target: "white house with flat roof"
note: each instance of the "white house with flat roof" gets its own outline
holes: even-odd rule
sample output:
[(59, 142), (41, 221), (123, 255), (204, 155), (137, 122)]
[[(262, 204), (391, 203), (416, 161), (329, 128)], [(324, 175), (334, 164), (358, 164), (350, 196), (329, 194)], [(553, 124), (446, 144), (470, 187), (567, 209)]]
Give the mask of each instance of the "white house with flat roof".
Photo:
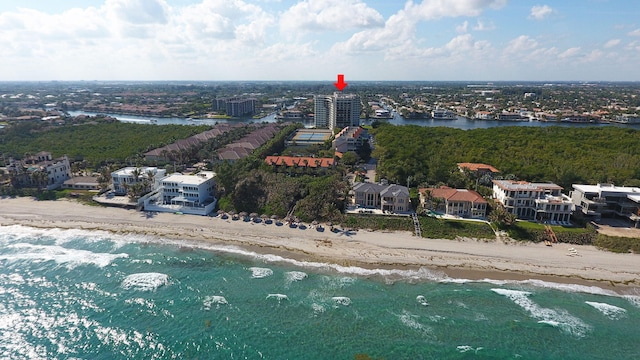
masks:
[(150, 184), (152, 189), (156, 189), (159, 185), (160, 180), (165, 176), (167, 170), (154, 167), (126, 167), (111, 173), (113, 188), (116, 195), (127, 195), (127, 187), (146, 180), (153, 182), (153, 185)]
[(566, 195), (562, 194), (562, 187), (552, 183), (532, 183), (524, 181), (500, 180), (493, 180), (493, 197), (498, 202), (509, 212), (524, 220), (534, 220), (542, 222), (557, 223), (569, 223), (572, 210), (572, 203), (570, 198)]
[(575, 211), (580, 213), (587, 217), (593, 218), (597, 220), (604, 216), (617, 216), (627, 218), (635, 223), (637, 228), (640, 218), (638, 214), (640, 207), (640, 188), (636, 187), (631, 187), (617, 186), (610, 184), (598, 184), (594, 185), (572, 184), (573, 190), (570, 195)]
[(144, 205), (145, 211), (152, 211), (171, 212), (187, 214), (203, 215), (207, 215), (213, 211), (217, 202), (215, 195), (215, 173), (208, 171), (203, 171), (192, 175), (185, 175), (177, 173), (169, 175), (161, 179), (160, 185), (155, 194), (146, 199)]

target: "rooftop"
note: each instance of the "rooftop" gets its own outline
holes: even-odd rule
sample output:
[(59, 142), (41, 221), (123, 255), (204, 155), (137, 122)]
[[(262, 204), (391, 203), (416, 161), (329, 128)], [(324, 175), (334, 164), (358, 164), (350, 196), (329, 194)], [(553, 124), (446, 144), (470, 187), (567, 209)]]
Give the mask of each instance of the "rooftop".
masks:
[(215, 177), (215, 173), (208, 171), (202, 171), (193, 175), (186, 175), (178, 173), (172, 174), (162, 179), (162, 182), (184, 183), (198, 185), (203, 183)]
[(459, 163), (457, 164), (460, 169), (467, 169), (474, 172), (477, 171), (489, 171), (493, 173), (499, 173), (500, 171), (494, 167), (490, 165), (479, 163), (468, 163), (464, 162), (466, 163)]

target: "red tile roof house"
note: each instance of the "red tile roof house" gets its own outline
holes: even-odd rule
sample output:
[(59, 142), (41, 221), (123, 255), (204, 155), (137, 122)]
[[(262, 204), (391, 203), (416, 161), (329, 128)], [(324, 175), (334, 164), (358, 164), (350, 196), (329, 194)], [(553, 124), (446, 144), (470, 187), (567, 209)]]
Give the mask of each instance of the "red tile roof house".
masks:
[[(423, 207), (427, 209), (434, 207), (434, 211), (442, 212), (448, 215), (478, 219), (483, 219), (486, 217), (488, 202), (476, 191), (464, 189), (454, 189), (445, 186), (438, 188), (425, 188), (419, 189), (420, 198), (420, 202)], [(438, 201), (433, 199), (441, 199)]]
[(479, 163), (458, 163), (457, 166), (462, 171), (465, 169), (477, 175), (481, 175), (489, 173), (490, 174), (496, 174), (501, 172), (494, 167), (490, 165)]
[(283, 167), (293, 169), (301, 168), (306, 171), (321, 172), (325, 172), (327, 169), (332, 168), (336, 165), (336, 161), (332, 158), (297, 157), (289, 156), (266, 156), (265, 162), (277, 169)]

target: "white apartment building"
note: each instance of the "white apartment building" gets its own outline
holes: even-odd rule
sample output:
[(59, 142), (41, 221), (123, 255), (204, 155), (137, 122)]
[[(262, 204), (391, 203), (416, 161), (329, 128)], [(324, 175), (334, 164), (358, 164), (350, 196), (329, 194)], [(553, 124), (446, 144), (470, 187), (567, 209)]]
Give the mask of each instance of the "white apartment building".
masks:
[(315, 95), (314, 98), (314, 119), (316, 128), (329, 128), (331, 108), (332, 106), (332, 96), (328, 95)]
[(355, 127), (353, 126), (349, 126), (344, 128), (337, 134), (332, 142), (332, 146), (334, 150), (343, 153), (349, 151), (355, 151), (361, 147), (366, 138), (364, 129), (359, 126)]
[(178, 212), (186, 214), (207, 215), (213, 211), (217, 202), (215, 195), (215, 173), (208, 171), (202, 171), (194, 175), (172, 174), (163, 178), (159, 187), (157, 193), (145, 200), (144, 210), (149, 211)]
[(116, 195), (127, 195), (127, 187), (136, 183), (148, 180), (151, 176), (153, 179), (152, 189), (156, 189), (159, 185), (160, 181), (166, 174), (166, 170), (155, 167), (126, 167), (111, 173), (113, 188)]
[(532, 183), (523, 181), (501, 180), (493, 180), (493, 196), (496, 201), (503, 205), (506, 210), (515, 215), (520, 219), (554, 223), (569, 223), (572, 210), (572, 203), (570, 198), (566, 195), (562, 194), (562, 187), (552, 183)]
[(345, 94), (336, 92), (332, 95), (317, 95), (314, 97), (315, 111), (314, 115), (316, 128), (328, 128), (332, 130), (336, 128), (341, 129), (350, 126), (359, 126), (362, 107), (361, 101), (358, 95), (354, 94)]

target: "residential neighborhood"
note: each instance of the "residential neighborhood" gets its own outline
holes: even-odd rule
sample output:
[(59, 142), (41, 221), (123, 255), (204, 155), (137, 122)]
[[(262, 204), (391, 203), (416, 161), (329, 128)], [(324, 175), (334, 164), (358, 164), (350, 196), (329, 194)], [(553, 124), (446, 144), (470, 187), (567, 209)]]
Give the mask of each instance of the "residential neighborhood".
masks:
[[(252, 187), (267, 185), (259, 182), (269, 173), (300, 181), (331, 176), (348, 181), (347, 188), (335, 193), (337, 210), (346, 214), (407, 216), (413, 213), (464, 220), (490, 221), (492, 212), (498, 208), (520, 220), (568, 227), (611, 216), (626, 219), (631, 226), (638, 226), (639, 190), (632, 186), (618, 186), (608, 183), (558, 185), (552, 182), (521, 178), (500, 170), (495, 164), (469, 161), (469, 157), (459, 157), (455, 164), (458, 174), (450, 168), (449, 183), (426, 183), (424, 174), (408, 174), (387, 179), (389, 164), (376, 146), (375, 127), (399, 117), (403, 119), (431, 119), (446, 121), (444, 116), (432, 117), (436, 112), (474, 121), (515, 122), (612, 123), (633, 124), (639, 104), (627, 95), (635, 89), (618, 85), (605, 85), (599, 90), (580, 84), (550, 84), (530, 83), (520, 87), (509, 84), (445, 84), (388, 86), (379, 84), (353, 84), (353, 93), (345, 94), (326, 89), (311, 93), (312, 84), (300, 83), (294, 92), (282, 86), (256, 83), (252, 92), (235, 92), (233, 88), (212, 92), (205, 108), (195, 112), (191, 92), (184, 93), (178, 85), (170, 92), (160, 93), (150, 87), (143, 92), (125, 91), (126, 86), (97, 86), (105, 91), (90, 92), (74, 83), (61, 88), (52, 85), (35, 94), (4, 94), (1, 108), (3, 127), (31, 124), (42, 132), (55, 131), (55, 127), (119, 122), (112, 117), (70, 116), (67, 111), (101, 110), (121, 114), (188, 116), (184, 125), (195, 125), (194, 120), (214, 119), (218, 115), (239, 118), (261, 114), (275, 114), (275, 121), (248, 121), (214, 123), (187, 137), (173, 137), (126, 159), (88, 169), (81, 156), (62, 154), (54, 158), (48, 148), (38, 148), (35, 154), (4, 154), (5, 179), (18, 188), (37, 187), (44, 191), (59, 189), (97, 192), (95, 199), (104, 204), (127, 205), (141, 210), (203, 215), (210, 215), (221, 209), (256, 211), (265, 206), (276, 190), (251, 192)], [(253, 166), (264, 173), (256, 179), (235, 178), (227, 173), (236, 163), (258, 156)], [(277, 208), (281, 214), (301, 209), (292, 198)], [(589, 101), (610, 92), (621, 95), (604, 101)], [(577, 105), (566, 100), (579, 94), (583, 100)], [(129, 104), (140, 102), (140, 108), (120, 106), (118, 101)], [(309, 189), (302, 189), (297, 201), (309, 194)], [(384, 165), (381, 172), (375, 170), (378, 162)], [(269, 179), (273, 186), (282, 180)], [(364, 86), (373, 91), (362, 93)], [(248, 180), (252, 185), (238, 185)]]

